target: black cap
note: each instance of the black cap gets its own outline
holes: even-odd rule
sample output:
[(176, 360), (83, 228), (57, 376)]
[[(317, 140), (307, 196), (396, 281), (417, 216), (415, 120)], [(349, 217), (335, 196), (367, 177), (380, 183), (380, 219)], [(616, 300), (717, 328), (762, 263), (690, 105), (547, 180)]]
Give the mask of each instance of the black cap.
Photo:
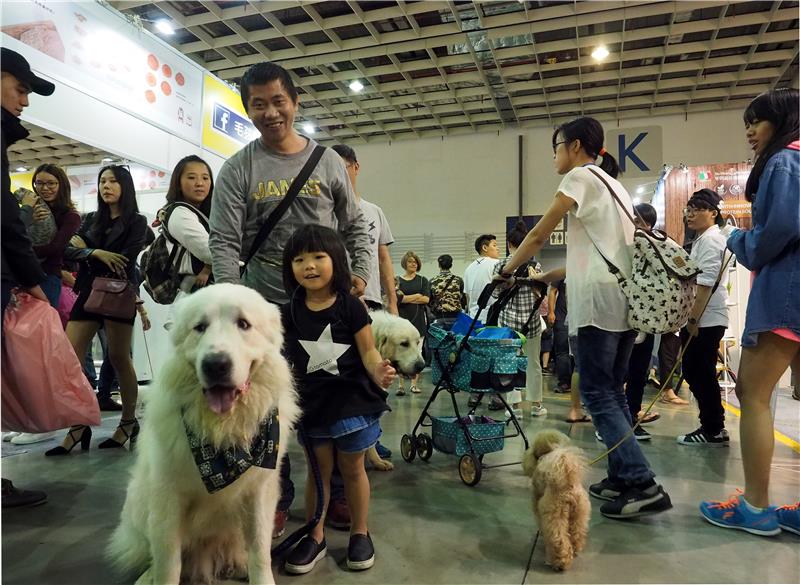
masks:
[(10, 49), (3, 47), (0, 54), (0, 70), (11, 74), (22, 83), (29, 87), (32, 92), (42, 95), (47, 96), (51, 95), (55, 89), (55, 85), (51, 82), (39, 77), (33, 73), (27, 60), (20, 54)]
[(713, 209), (719, 210), (719, 206), (722, 199), (716, 192), (707, 188), (694, 192), (688, 202), (688, 205), (692, 205), (696, 202), (705, 204)]

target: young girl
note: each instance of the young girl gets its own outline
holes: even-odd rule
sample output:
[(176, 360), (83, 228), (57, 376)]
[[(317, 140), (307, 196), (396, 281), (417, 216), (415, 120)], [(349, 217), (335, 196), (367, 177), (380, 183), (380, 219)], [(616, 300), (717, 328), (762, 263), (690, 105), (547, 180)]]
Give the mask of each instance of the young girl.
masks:
[(742, 530), (765, 536), (778, 534), (781, 528), (800, 535), (800, 503), (775, 509), (769, 506), (769, 479), (774, 446), (773, 422), (769, 403), (776, 384), (788, 367), (800, 368), (800, 297), (792, 284), (800, 281), (800, 134), (798, 120), (800, 97), (796, 89), (777, 89), (758, 95), (749, 105), (744, 114), (746, 137), (756, 157), (745, 191), (746, 199), (752, 202), (753, 229), (734, 231), (726, 243), (742, 265), (753, 271), (755, 276), (748, 301), (736, 393), (741, 405), (740, 436), (745, 482), (744, 494), (735, 494), (726, 502), (703, 502), (700, 507), (704, 519), (718, 526)]
[[(138, 389), (136, 374), (131, 356), (131, 347), (135, 317), (128, 319), (104, 316), (85, 310), (84, 306), (91, 292), (93, 279), (99, 276), (125, 278), (134, 286), (138, 285), (135, 269), (136, 258), (146, 243), (147, 218), (139, 214), (133, 179), (128, 168), (111, 164), (101, 169), (98, 176), (97, 211), (87, 214), (78, 232), (71, 240), (64, 257), (81, 263), (74, 289), (78, 296), (70, 315), (66, 333), (79, 360), (83, 360), (90, 342), (102, 325), (106, 333), (110, 359), (119, 381), (122, 404), (122, 414), (120, 422), (112, 437), (100, 443), (99, 449), (122, 448), (130, 441), (132, 447), (140, 429), (135, 414)], [(79, 442), (82, 450), (88, 449), (92, 433), (90, 427), (80, 425), (71, 427), (61, 445), (46, 452), (47, 456), (68, 455)]]
[[(343, 242), (334, 230), (313, 224), (298, 229), (286, 244), (283, 256), (283, 282), (290, 300), (282, 309), (287, 355), (292, 365), (299, 389), (303, 414), (302, 422), (308, 442), (305, 449), (313, 449), (322, 476), (323, 502), (329, 502), (330, 482), (335, 452), (352, 518), (346, 565), (352, 570), (368, 570), (374, 563), (374, 549), (367, 527), (370, 488), (365, 469), (365, 452), (377, 442), (380, 435), (379, 417), (387, 410), (385, 389), (395, 379), (395, 370), (376, 350), (368, 314), (364, 305), (350, 293), (352, 284)], [(287, 558), (286, 571), (295, 575), (309, 572), (327, 554), (324, 533), (325, 506), (323, 515), (307, 537), (301, 540)], [(310, 465), (305, 493), (307, 519), (313, 518), (317, 500), (316, 485)]]
[[(538, 253), (564, 215), (569, 214), (567, 258), (567, 268), (552, 271), (539, 277), (544, 281), (557, 281), (567, 277), (567, 296), (569, 300), (569, 333), (578, 337), (577, 367), (580, 377), (580, 390), (598, 432), (609, 449), (630, 433), (632, 422), (623, 387), (636, 334), (628, 325), (628, 303), (615, 277), (610, 274), (604, 256), (624, 274), (630, 275), (631, 263), (628, 247), (633, 241), (634, 226), (619, 208), (606, 183), (613, 189), (629, 213), (633, 213), (631, 198), (616, 178), (619, 172), (616, 160), (603, 148), (604, 130), (594, 118), (583, 117), (562, 125), (553, 132), (552, 145), (556, 170), (563, 178), (549, 210), (528, 234), (500, 274), (509, 277), (517, 267)], [(599, 508), (604, 516), (620, 519), (658, 513), (672, 508), (670, 498), (654, 480), (654, 474), (635, 439), (630, 435), (608, 456), (608, 478), (589, 487), (591, 496), (608, 501)], [(597, 157), (603, 157), (600, 166), (596, 164)]]

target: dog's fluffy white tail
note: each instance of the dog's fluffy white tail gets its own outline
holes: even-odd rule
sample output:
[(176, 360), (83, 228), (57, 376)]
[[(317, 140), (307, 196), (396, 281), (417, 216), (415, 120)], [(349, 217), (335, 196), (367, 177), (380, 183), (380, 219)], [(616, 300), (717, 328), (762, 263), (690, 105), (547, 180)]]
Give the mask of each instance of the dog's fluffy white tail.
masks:
[(144, 535), (139, 532), (124, 517), (113, 533), (106, 551), (106, 556), (110, 563), (118, 570), (122, 572), (134, 571), (143, 572), (150, 563), (150, 552), (148, 542)]

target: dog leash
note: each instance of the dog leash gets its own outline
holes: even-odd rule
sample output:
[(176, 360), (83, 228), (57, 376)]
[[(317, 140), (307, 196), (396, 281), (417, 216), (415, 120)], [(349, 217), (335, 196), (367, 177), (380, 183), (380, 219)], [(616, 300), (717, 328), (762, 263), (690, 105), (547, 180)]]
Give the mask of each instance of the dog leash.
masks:
[(322, 517), (325, 503), (323, 497), (323, 493), (322, 478), (317, 459), (311, 447), (306, 435), (304, 427), (301, 423), (298, 427), (298, 435), (300, 442), (306, 451), (315, 482), (317, 499), (314, 515), (312, 519), (288, 536), (281, 542), (271, 549), (271, 553), (273, 557), (281, 556), (296, 544), (314, 528)]
[[(592, 466), (605, 458), (627, 440), (633, 436), (636, 429), (641, 426), (641, 422), (652, 409), (656, 402), (661, 396), (671, 380), (683, 358), (684, 354), (694, 338), (694, 336), (690, 336), (682, 347), (676, 359), (672, 369), (662, 382), (661, 386), (655, 396), (645, 410), (643, 415), (619, 441), (606, 451), (589, 462), (587, 466)], [(733, 252), (728, 255), (726, 250), (723, 257), (727, 254), (727, 259), (722, 263), (711, 293), (706, 301), (700, 314), (700, 318), (703, 315), (713, 295), (716, 291), (729, 264), (734, 257)]]

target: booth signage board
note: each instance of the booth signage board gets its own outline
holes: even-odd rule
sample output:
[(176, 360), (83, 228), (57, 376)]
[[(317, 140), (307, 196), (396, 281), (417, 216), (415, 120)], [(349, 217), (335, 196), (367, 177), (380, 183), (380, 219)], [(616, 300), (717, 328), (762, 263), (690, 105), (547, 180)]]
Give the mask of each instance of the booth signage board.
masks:
[(608, 130), (605, 135), (605, 147), (617, 160), (625, 179), (657, 176), (661, 173), (663, 165), (663, 139), (661, 126), (650, 126), (646, 127), (627, 128)]
[(202, 135), (203, 148), (210, 150), (226, 158), (231, 156), (252, 140), (258, 138), (259, 133), (247, 116), (244, 110), (239, 93), (226, 84), (210, 74), (206, 74), (204, 78), (203, 91)]
[(3, 3), (2, 16), (3, 45), (28, 56), (34, 50), (44, 55), (35, 68), (42, 74), (163, 128), (180, 137), (199, 144), (201, 135), (202, 69), (192, 62), (96, 2), (41, 2), (29, 0)]
[[(549, 240), (544, 244), (542, 249), (558, 250), (562, 250), (566, 249), (567, 243), (567, 220), (565, 216), (559, 223), (550, 235)], [(507, 216), (506, 219), (506, 234), (512, 231), (520, 219), (524, 221), (529, 231), (544, 217), (538, 214), (533, 216)]]

